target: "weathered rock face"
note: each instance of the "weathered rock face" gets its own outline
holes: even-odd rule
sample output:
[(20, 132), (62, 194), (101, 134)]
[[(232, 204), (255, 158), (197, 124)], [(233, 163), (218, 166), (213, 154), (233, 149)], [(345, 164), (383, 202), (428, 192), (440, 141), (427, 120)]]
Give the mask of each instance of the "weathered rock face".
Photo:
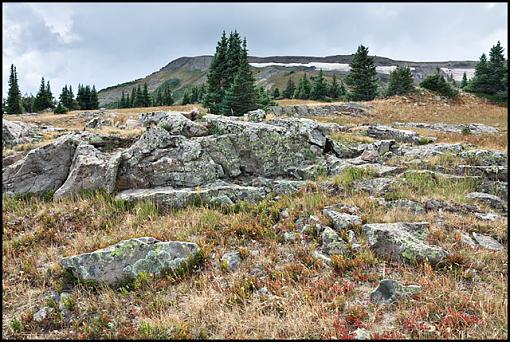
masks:
[(64, 269), (70, 272), (79, 280), (115, 286), (123, 282), (135, 279), (140, 273), (144, 272), (152, 275), (159, 276), (169, 271), (177, 271), (190, 264), (200, 251), (197, 245), (193, 243), (172, 241), (162, 242), (151, 237), (142, 237), (122, 241), (112, 246), (89, 253), (82, 254), (61, 259), (60, 263)]
[(147, 127), (152, 125), (156, 125), (165, 129), (172, 135), (182, 135), (188, 137), (193, 137), (204, 136), (208, 134), (207, 128), (203, 125), (189, 119), (179, 112), (153, 112), (151, 113), (142, 114), (140, 121), (141, 121), (143, 125)]
[(413, 157), (418, 159), (429, 158), (434, 156), (441, 155), (447, 153), (456, 155), (462, 152), (464, 149), (463, 145), (458, 143), (454, 144), (444, 143), (435, 143), (433, 144), (429, 144), (417, 146), (402, 146), (399, 148), (398, 155), (402, 155), (408, 157)]
[(239, 201), (243, 200), (251, 202), (257, 202), (261, 200), (265, 197), (266, 193), (263, 188), (247, 186), (242, 186), (221, 181), (217, 181), (213, 183), (203, 185), (198, 188), (182, 188), (160, 187), (145, 189), (140, 189), (126, 190), (119, 193), (115, 198), (128, 201), (143, 200), (150, 200), (162, 207), (172, 207), (177, 208), (184, 207), (193, 203), (209, 204), (226, 205), (230, 205)]
[(109, 127), (114, 126), (114, 123), (112, 119), (110, 118), (105, 118), (105, 119), (98, 117), (96, 117), (92, 119), (85, 125), (85, 128), (98, 129), (102, 128), (103, 127)]
[(370, 295), (370, 302), (377, 304), (387, 304), (397, 302), (402, 299), (410, 295), (417, 293), (421, 291), (421, 287), (418, 285), (412, 285), (404, 286), (397, 282), (393, 280), (389, 279), (385, 279), (380, 282), (378, 286)]
[(17, 121), (11, 121), (3, 119), (2, 122), (2, 143), (7, 146), (17, 145), (18, 144), (29, 143), (39, 141), (42, 137), (36, 133), (37, 127), (34, 125)]
[(494, 127), (482, 124), (453, 124), (437, 123), (431, 124), (427, 123), (405, 122), (395, 122), (392, 126), (403, 127), (408, 127), (423, 128), (427, 129), (440, 131), (445, 132), (457, 133), (474, 134), (493, 134), (498, 132), (498, 129)]
[(476, 149), (462, 152), (459, 156), (465, 160), (469, 165), (488, 166), (507, 166), (508, 162), (507, 155), (501, 152), (492, 150), (480, 150)]
[(272, 106), (268, 108), (268, 112), (278, 116), (304, 117), (309, 116), (322, 116), (339, 115), (362, 116), (370, 116), (369, 109), (366, 105), (355, 103), (343, 103), (341, 104), (336, 104), (316, 106), (315, 105), (309, 106), (305, 105), (283, 106)]
[(502, 250), (505, 248), (498, 241), (493, 238), (489, 236), (484, 235), (475, 233), (473, 233), (473, 237), (478, 244), (484, 248), (494, 250)]
[(24, 158), (11, 165), (4, 168), (2, 174), (2, 180), (3, 192), (24, 193), (31, 192), (35, 193), (40, 192), (56, 190), (64, 183), (67, 178), (76, 148), (80, 141), (81, 136), (71, 134), (59, 138), (55, 142), (30, 151)]
[(109, 167), (119, 166), (116, 163), (110, 164), (110, 157), (107, 153), (102, 153), (91, 145), (86, 143), (81, 143), (76, 149), (68, 177), (62, 186), (54, 193), (54, 198), (59, 198), (70, 194), (74, 194), (83, 189), (99, 189), (101, 188), (111, 190), (114, 186), (116, 175), (116, 169), (109, 172)]
[(471, 192), (473, 193), (469, 193), (466, 197), (470, 199), (476, 200), (480, 202), (484, 203), (496, 209), (505, 210), (506, 210), (506, 206), (503, 200), (500, 198), (496, 196), (490, 194), (477, 192)]
[(410, 262), (428, 260), (430, 263), (435, 264), (443, 260), (447, 255), (446, 251), (439, 247), (432, 246), (426, 243), (428, 223), (424, 222), (412, 223), (401, 222), (397, 223), (366, 224), (362, 226), (368, 240), (369, 247), (375, 251), (378, 255), (386, 257), (396, 261), (401, 261)]
[(245, 118), (249, 121), (256, 122), (260, 122), (264, 121), (266, 117), (266, 113), (265, 111), (261, 109), (257, 109), (257, 110), (250, 111), (245, 114)]
[(330, 208), (324, 208), (323, 214), (331, 219), (333, 223), (334, 228), (338, 231), (349, 228), (355, 225), (361, 225), (362, 222), (359, 216), (346, 213), (342, 213), (334, 210)]
[(424, 142), (423, 138), (430, 142), (436, 139), (432, 138), (426, 138), (422, 137), (417, 133), (413, 131), (405, 130), (395, 129), (391, 127), (382, 125), (372, 125), (367, 127), (367, 135), (374, 138), (379, 139), (389, 139), (407, 143), (417, 144), (421, 144)]

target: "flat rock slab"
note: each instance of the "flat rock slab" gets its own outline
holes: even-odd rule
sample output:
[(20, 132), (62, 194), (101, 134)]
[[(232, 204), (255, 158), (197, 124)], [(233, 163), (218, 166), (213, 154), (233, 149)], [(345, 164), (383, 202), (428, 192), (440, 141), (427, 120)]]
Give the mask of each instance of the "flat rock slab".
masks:
[(435, 264), (443, 260), (447, 255), (446, 251), (439, 247), (429, 245), (426, 241), (428, 233), (428, 222), (416, 222), (412, 223), (402, 222), (390, 223), (368, 224), (363, 225), (363, 229), (368, 239), (368, 245), (377, 254), (395, 261), (404, 262), (411, 262), (428, 260), (430, 263)]
[(482, 124), (477, 123), (473, 124), (454, 124), (436, 123), (432, 124), (428, 123), (406, 122), (395, 122), (392, 126), (403, 127), (408, 127), (423, 128), (427, 129), (453, 133), (478, 134), (493, 134), (498, 132), (498, 129), (494, 127)]
[(503, 200), (497, 196), (485, 193), (477, 192), (472, 192), (465, 196), (469, 199), (477, 200), (478, 201), (486, 204), (496, 209), (505, 210), (506, 206)]
[(417, 144), (423, 144), (427, 142), (433, 142), (436, 138), (425, 137), (427, 138), (421, 136), (417, 133), (413, 131), (396, 129), (388, 126), (382, 125), (372, 125), (367, 127), (367, 136), (377, 139), (391, 139), (397, 141), (408, 143)]
[(171, 241), (163, 242), (151, 237), (142, 237), (122, 241), (109, 247), (92, 252), (64, 258), (60, 262), (62, 267), (73, 274), (79, 280), (98, 284), (117, 285), (136, 278), (142, 272), (154, 275), (159, 277), (166, 272), (178, 271), (191, 262), (199, 254), (199, 248), (195, 243)]
[(222, 205), (229, 205), (242, 200), (257, 202), (261, 200), (265, 197), (266, 193), (263, 188), (238, 185), (219, 181), (197, 188), (184, 188), (160, 187), (148, 189), (143, 189), (125, 190), (116, 195), (116, 199), (129, 201), (144, 200), (150, 200), (160, 206), (164, 207), (181, 208), (194, 203), (208, 203)]
[(391, 303), (396, 302), (410, 295), (417, 293), (421, 291), (421, 287), (418, 285), (412, 285), (404, 286), (396, 281), (389, 279), (385, 279), (380, 282), (378, 286), (370, 295), (370, 302), (377, 304), (387, 304)]
[(484, 235), (475, 233), (473, 231), (473, 235), (474, 241), (475, 239), (477, 243), (484, 248), (492, 250), (502, 250), (504, 249), (503, 245), (493, 238), (489, 236)]
[(338, 231), (349, 228), (355, 225), (361, 225), (362, 222), (359, 216), (355, 215), (350, 215), (352, 214), (338, 212), (329, 208), (324, 208), (323, 214), (331, 219), (333, 223), (334, 228)]
[(322, 116), (339, 115), (362, 116), (370, 116), (369, 107), (365, 105), (356, 103), (344, 103), (342, 104), (320, 105), (302, 105), (280, 106), (271, 106), (268, 108), (268, 112), (278, 116), (304, 117), (309, 116)]

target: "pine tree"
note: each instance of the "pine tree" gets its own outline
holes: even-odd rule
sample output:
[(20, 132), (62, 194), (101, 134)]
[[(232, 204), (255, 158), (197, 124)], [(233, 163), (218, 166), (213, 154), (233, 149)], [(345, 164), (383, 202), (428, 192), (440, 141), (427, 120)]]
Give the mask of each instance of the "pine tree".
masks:
[(228, 89), (232, 84), (234, 80), (235, 75), (237, 74), (242, 63), (242, 49), (240, 36), (238, 32), (234, 30), (234, 33), (231, 33), (228, 41), (227, 58), (227, 63), (225, 73), (225, 89)]
[(190, 97), (188, 92), (187, 89), (184, 93), (182, 101), (182, 105), (186, 105), (190, 103)]
[(397, 66), (394, 70), (390, 72), (387, 93), (388, 96), (399, 95), (403, 95), (414, 91), (413, 78), (411, 71), (409, 67), (405, 67)]
[(485, 53), (484, 52), (481, 56), (479, 61), (475, 67), (475, 74), (471, 81), (469, 85), (470, 90), (476, 92), (484, 93), (488, 93), (491, 87), (490, 83), (489, 70), (487, 60)]
[(462, 82), (461, 80), (460, 88), (462, 89), (466, 88), (466, 87), (468, 84), (466, 72), (464, 72), (463, 75)]
[(144, 98), (143, 93), (139, 84), (136, 89), (135, 98), (133, 102), (133, 107), (143, 107), (144, 105)]
[(98, 109), (99, 107), (98, 95), (94, 84), (92, 87), (92, 89), (90, 95), (90, 109)]
[(507, 78), (507, 65), (506, 61), (504, 57), (504, 50), (499, 41), (492, 47), (489, 53), (488, 72), (488, 76), (491, 86), (488, 92), (490, 94), (497, 94), (501, 97), (506, 98), (507, 84), (506, 80)]
[(135, 107), (136, 93), (136, 89), (134, 86), (132, 89), (131, 95), (131, 99), (130, 106), (128, 107), (132, 108)]
[(35, 97), (31, 94), (29, 95), (25, 93), (25, 94), (22, 98), (23, 108), (26, 112), (31, 113), (34, 111), (34, 107)]
[(66, 108), (59, 100), (58, 104), (54, 110), (54, 113), (57, 114), (64, 114), (68, 112), (68, 108)]
[(296, 88), (295, 84), (294, 83), (290, 77), (289, 77), (286, 88), (283, 92), (282, 95), (283, 98), (289, 99), (293, 98)]
[(312, 87), (310, 93), (310, 98), (316, 100), (323, 99), (328, 95), (327, 88), (327, 84), (324, 78), (323, 72), (320, 68), (318, 76), (314, 78)]
[(45, 92), (46, 102), (47, 107), (45, 108), (54, 108), (55, 106), (53, 94), (52, 94), (50, 86), (50, 82), (48, 79)]
[(128, 93), (127, 93), (125, 101), (125, 107), (123, 108), (130, 108), (132, 103), (130, 98), (130, 94)]
[(37, 94), (36, 95), (34, 102), (34, 110), (38, 112), (47, 108), (47, 107), (46, 84), (43, 76), (42, 78), (39, 90)]
[(350, 67), (350, 71), (346, 78), (347, 84), (351, 86), (353, 100), (373, 100), (377, 94), (378, 83), (378, 79), (374, 63), (373, 58), (368, 55), (368, 48), (360, 45), (353, 57)]
[(336, 99), (339, 98), (340, 93), (339, 84), (336, 77), (336, 74), (333, 74), (331, 85), (328, 88), (328, 94), (332, 99)]
[(272, 96), (274, 99), (278, 99), (280, 96), (280, 91), (278, 87), (277, 87), (273, 90), (272, 95)]
[(306, 74), (306, 72), (303, 77), (300, 80), (296, 89), (293, 97), (299, 99), (309, 99), (310, 96), (311, 86)]
[(122, 91), (121, 96), (118, 107), (121, 108), (126, 108), (126, 100), (124, 91)]
[(248, 63), (248, 59), (246, 39), (244, 39), (242, 48), (241, 59), (241, 64), (232, 84), (226, 92), (220, 107), (220, 112), (225, 115), (232, 115), (239, 116), (249, 111), (257, 108), (257, 100), (258, 94), (255, 88), (255, 80), (249, 65)]
[(151, 100), (148, 92), (148, 88), (147, 83), (144, 83), (142, 95), (143, 95), (143, 106), (145, 107), (149, 107), (151, 104)]
[(23, 113), (23, 109), (21, 93), (18, 85), (18, 81), (17, 74), (15, 66), (11, 63), (11, 71), (8, 83), (9, 86), (7, 99), (6, 102), (6, 112), (9, 114), (19, 114)]
[(216, 51), (208, 71), (207, 80), (207, 92), (204, 96), (203, 101), (204, 105), (209, 108), (209, 111), (214, 114), (219, 114), (219, 107), (225, 91), (225, 72), (227, 68), (227, 59), (228, 41), (226, 37), (225, 31), (223, 31), (220, 41), (217, 44)]
[(420, 86), (426, 89), (437, 92), (441, 95), (452, 98), (458, 96), (458, 91), (448, 82), (445, 79), (440, 73), (436, 72), (436, 73), (432, 75), (428, 75), (420, 84)]
[(277, 105), (272, 96), (263, 87), (259, 87), (258, 92), (258, 94), (256, 102), (257, 108), (261, 108), (265, 110), (270, 106), (272, 106)]

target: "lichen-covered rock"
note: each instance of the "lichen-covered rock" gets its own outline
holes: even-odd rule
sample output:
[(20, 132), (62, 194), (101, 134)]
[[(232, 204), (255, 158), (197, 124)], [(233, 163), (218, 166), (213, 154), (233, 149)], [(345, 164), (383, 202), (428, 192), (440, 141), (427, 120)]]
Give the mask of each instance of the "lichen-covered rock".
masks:
[(425, 208), (421, 203), (417, 202), (407, 199), (400, 199), (396, 200), (388, 201), (383, 198), (378, 198), (378, 203), (385, 206), (389, 208), (401, 208), (406, 209), (413, 212), (421, 214), (421, 213), (425, 213)]
[(404, 286), (397, 282), (393, 280), (389, 279), (385, 279), (380, 282), (378, 286), (370, 295), (370, 302), (377, 304), (386, 304), (393, 303), (399, 301), (404, 298), (421, 291), (421, 286), (417, 285), (412, 285)]
[(427, 123), (405, 122), (396, 122), (391, 125), (401, 127), (408, 127), (423, 128), (427, 129), (453, 133), (481, 134), (493, 134), (498, 132), (498, 129), (494, 127), (482, 124), (475, 123), (473, 124), (453, 124), (437, 123), (431, 124)]
[(398, 181), (394, 178), (386, 177), (380, 177), (382, 178), (364, 179), (354, 182), (353, 188), (360, 191), (365, 191), (372, 195), (384, 195), (389, 189), (391, 185)]
[(76, 149), (70, 169), (69, 175), (63, 185), (55, 192), (54, 197), (56, 199), (71, 194), (75, 194), (84, 189), (107, 189), (107, 179), (106, 175), (108, 170), (110, 156), (101, 152), (88, 143), (81, 143)]
[(465, 160), (469, 165), (490, 166), (495, 166), (493, 165), (502, 166), (506, 166), (508, 163), (507, 155), (501, 152), (492, 150), (480, 150), (477, 149), (473, 150), (468, 150), (460, 153), (459, 156)]
[(489, 166), (469, 165), (458, 165), (452, 170), (455, 174), (459, 175), (476, 176), (484, 178), (495, 181), (508, 181), (508, 171), (507, 166), (503, 166), (493, 165)]
[(123, 152), (122, 160), (119, 166), (117, 184), (119, 190), (157, 187), (161, 186), (184, 187), (195, 187), (216, 180), (224, 175), (222, 167), (213, 161), (209, 155), (203, 152), (200, 142), (178, 135), (172, 135), (162, 127), (149, 127), (139, 140), (129, 148)]
[(327, 255), (342, 254), (346, 253), (349, 251), (346, 243), (340, 239), (339, 235), (333, 229), (329, 227), (325, 227), (325, 228), (321, 235), (322, 241), (322, 249)]
[(295, 226), (300, 232), (316, 236), (320, 235), (324, 230), (325, 228), (317, 217), (313, 215), (309, 215), (311, 216), (299, 217), (295, 222)]
[(18, 121), (11, 121), (2, 119), (2, 141), (3, 145), (10, 146), (20, 144), (29, 143), (41, 140), (42, 136), (36, 133), (37, 129), (35, 125), (22, 122)]
[(356, 225), (361, 225), (362, 223), (361, 219), (357, 215), (353, 215), (345, 213), (338, 212), (329, 208), (323, 208), (323, 214), (331, 219), (333, 223), (334, 228), (338, 231), (349, 228)]
[(142, 272), (156, 276), (160, 276), (166, 272), (178, 272), (193, 262), (200, 252), (199, 248), (195, 243), (172, 241), (162, 242), (151, 237), (142, 237), (122, 241), (112, 246), (89, 253), (63, 258), (60, 262), (63, 269), (72, 273), (78, 280), (100, 284), (117, 285), (134, 279)]
[(422, 137), (417, 133), (413, 131), (405, 130), (395, 129), (391, 127), (382, 125), (371, 125), (367, 127), (367, 135), (376, 139), (389, 139), (398, 141), (403, 142), (415, 144), (423, 144), (425, 141), (430, 142), (434, 141), (436, 139), (427, 137), (427, 138)]
[(200, 123), (191, 120), (179, 112), (154, 112), (142, 114), (141, 119), (144, 126), (149, 126), (154, 124), (165, 129), (172, 135), (182, 135), (188, 137), (193, 137), (204, 136), (208, 134), (208, 131), (206, 127)]
[(489, 236), (484, 235), (473, 232), (473, 237), (478, 244), (484, 248), (492, 250), (502, 250), (504, 249), (503, 245), (493, 238)]
[(227, 270), (234, 271), (239, 265), (241, 261), (241, 260), (240, 256), (238, 252), (234, 251), (235, 252), (231, 252), (224, 254), (221, 258), (221, 266)]
[[(158, 187), (146, 189), (136, 189), (124, 190), (117, 194), (116, 199), (127, 200), (125, 201), (149, 200), (153, 201), (158, 206), (170, 208), (181, 208), (191, 204), (229, 204), (238, 202), (242, 200), (253, 202), (257, 202), (261, 200), (265, 197), (266, 193), (262, 188), (238, 185), (221, 181), (215, 181), (217, 182), (205, 184), (199, 187), (191, 188)], [(226, 199), (227, 197), (231, 203)]]
[(248, 112), (244, 115), (247, 120), (249, 121), (256, 122), (260, 122), (264, 121), (266, 117), (266, 113), (265, 111), (261, 109), (256, 109), (258, 110), (253, 110)]
[(397, 152), (397, 156), (402, 156), (411, 157), (419, 159), (429, 158), (435, 156), (446, 154), (451, 154), (456, 155), (460, 153), (464, 150), (464, 146), (459, 143), (449, 144), (451, 143), (434, 143), (430, 144), (415, 146), (400, 146)]
[(428, 260), (431, 264), (435, 264), (443, 260), (447, 255), (446, 251), (439, 247), (429, 245), (426, 242), (428, 223), (424, 222), (418, 222), (412, 223), (401, 222), (397, 223), (363, 224), (363, 229), (368, 239), (368, 245), (378, 255), (397, 261), (401, 261), (410, 262)]
[(280, 106), (270, 106), (267, 111), (277, 116), (286, 116), (297, 117), (316, 116), (345, 115), (356, 116), (366, 116), (370, 115), (369, 108), (367, 105), (356, 103), (341, 103), (343, 104), (319, 105), (302, 105)]
[(69, 134), (59, 138), (54, 142), (30, 151), (20, 160), (13, 164), (3, 168), (2, 177), (2, 191), (16, 193), (35, 193), (49, 191), (54, 191), (61, 187), (67, 178), (76, 147), (82, 139), (82, 135)]
[(486, 204), (496, 209), (505, 210), (506, 206), (503, 200), (500, 198), (496, 196), (490, 194), (477, 192), (472, 192), (465, 196), (469, 199), (477, 200), (478, 201)]
[(105, 118), (105, 119), (98, 117), (96, 117), (92, 119), (85, 125), (85, 128), (98, 129), (99, 129), (106, 126), (110, 127), (114, 125), (114, 124), (113, 120), (109, 118)]

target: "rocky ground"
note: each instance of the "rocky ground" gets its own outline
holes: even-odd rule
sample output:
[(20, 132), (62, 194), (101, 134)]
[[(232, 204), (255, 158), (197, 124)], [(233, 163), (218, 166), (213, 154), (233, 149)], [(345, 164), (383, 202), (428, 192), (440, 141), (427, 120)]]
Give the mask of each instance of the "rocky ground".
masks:
[(421, 92), (411, 97), (397, 97), (365, 103), (306, 104), (284, 101), (287, 106), (252, 112), (241, 118), (220, 117), (186, 107), (152, 111), (145, 109), (69, 113), (65, 115), (3, 117), (3, 335), (12, 338), (471, 338), (505, 338), (507, 334), (507, 109), (485, 103), (465, 94), (455, 103)]

